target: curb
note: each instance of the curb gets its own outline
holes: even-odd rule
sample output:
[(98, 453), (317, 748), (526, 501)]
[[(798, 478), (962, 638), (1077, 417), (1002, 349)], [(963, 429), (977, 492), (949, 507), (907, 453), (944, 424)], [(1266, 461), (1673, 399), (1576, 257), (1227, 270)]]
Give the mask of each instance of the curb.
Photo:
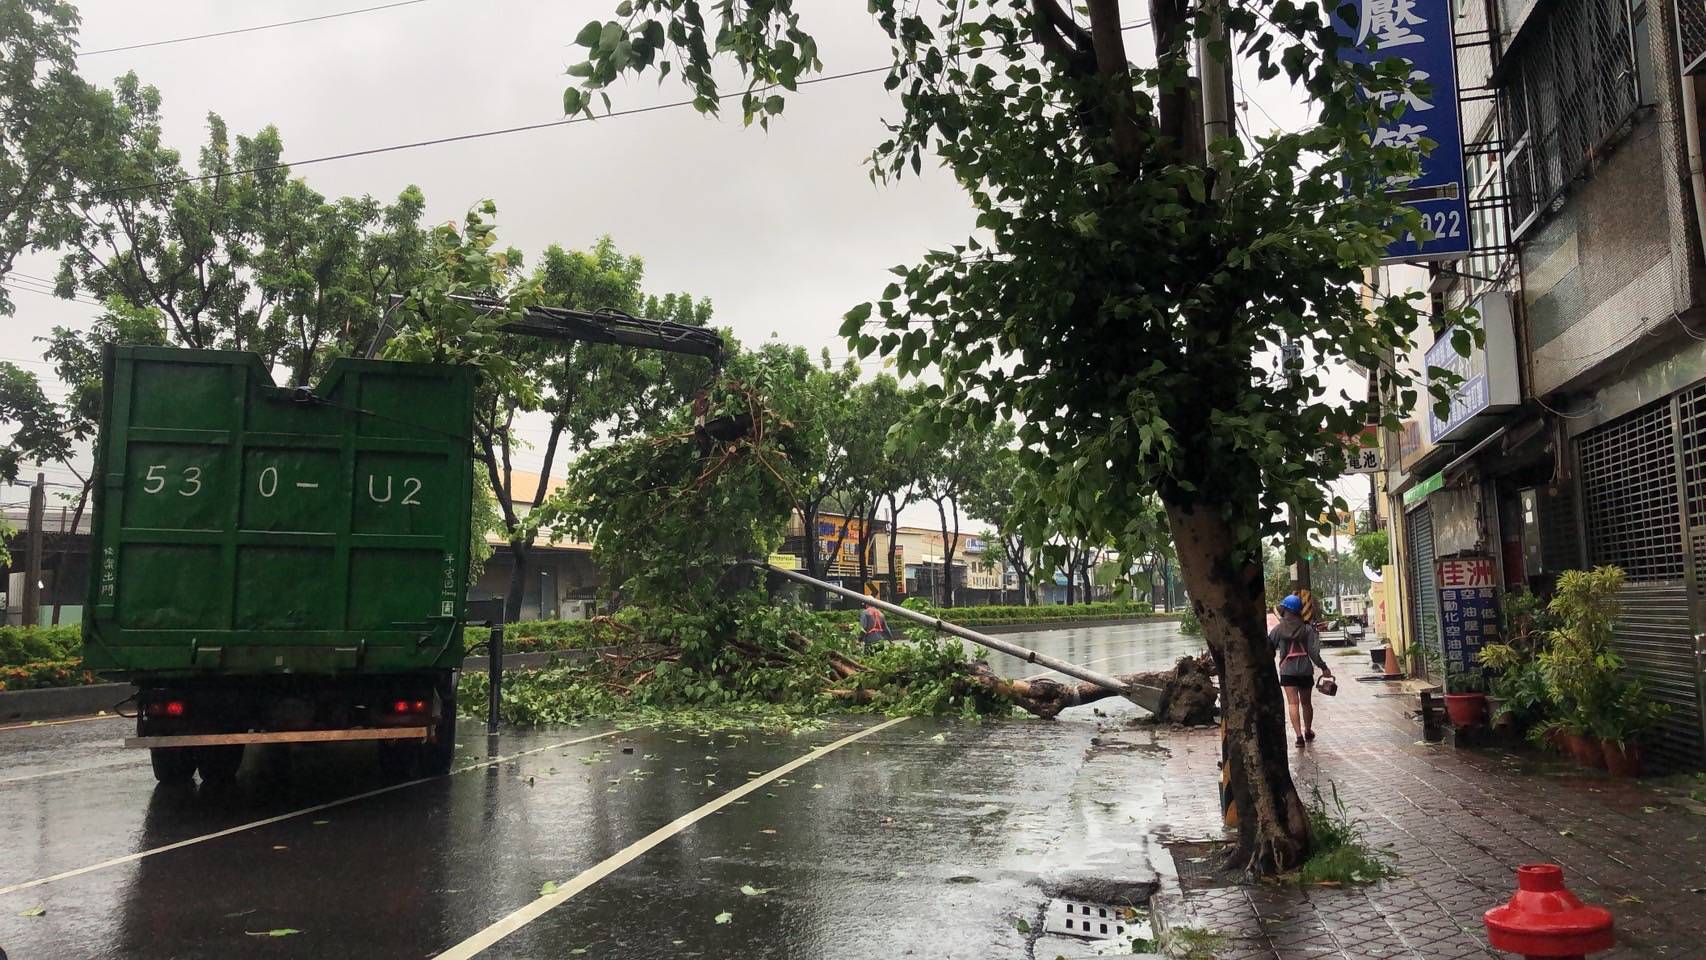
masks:
[(111, 711), (116, 704), (130, 697), (134, 689), (130, 683), (102, 683), (76, 686), (10, 691), (0, 691), (0, 722), (43, 720), (94, 714), (103, 711)]

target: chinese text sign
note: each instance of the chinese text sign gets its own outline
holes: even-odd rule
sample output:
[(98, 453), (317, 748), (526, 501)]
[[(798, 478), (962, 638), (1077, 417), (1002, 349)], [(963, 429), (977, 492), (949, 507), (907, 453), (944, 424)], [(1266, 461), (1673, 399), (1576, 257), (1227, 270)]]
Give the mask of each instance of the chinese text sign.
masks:
[[(1342, 54), (1347, 61), (1370, 64), (1397, 58), (1407, 63), (1412, 83), (1426, 85), (1426, 95), (1415, 89), (1377, 94), (1386, 106), (1402, 101), (1402, 112), (1373, 132), (1374, 144), (1406, 148), (1419, 154), (1420, 177), (1388, 184), (1390, 190), (1414, 197), (1405, 202), (1418, 211), (1432, 238), (1424, 240), (1409, 233), (1388, 247), (1387, 262), (1456, 259), (1468, 254), (1470, 242), (1453, 28), (1453, 0), (1349, 0), (1344, 6), (1355, 8), (1355, 22), (1337, 21), (1337, 27), (1353, 46)], [(1424, 154), (1424, 141), (1436, 144)]]
[(1449, 559), (1438, 561), (1437, 569), (1440, 610), (1440, 635), (1447, 677), (1481, 670), (1476, 656), (1486, 642), (1495, 641), (1499, 634), (1499, 603), (1494, 564), (1490, 557)]

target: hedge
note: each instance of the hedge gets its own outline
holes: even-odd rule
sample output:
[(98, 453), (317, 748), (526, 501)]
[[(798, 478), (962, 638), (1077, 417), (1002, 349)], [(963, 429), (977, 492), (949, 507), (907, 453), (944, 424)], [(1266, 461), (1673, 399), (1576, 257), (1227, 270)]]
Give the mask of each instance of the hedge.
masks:
[[(504, 645), (505, 651), (511, 653), (541, 652), (614, 644), (616, 629), (604, 621), (574, 620), (539, 620), (510, 623), (505, 626)], [(478, 641), (472, 634), (465, 638), (465, 643), (471, 646)]]
[[(936, 608), (922, 600), (913, 597), (902, 604), (908, 608), (963, 626), (979, 626), (1015, 623), (1020, 624), (1081, 620), (1132, 619), (1178, 620), (1180, 613), (1155, 613), (1152, 604), (1126, 601), (1109, 601), (1067, 605), (1002, 606), (998, 605), (945, 608)], [(826, 611), (819, 615), (832, 621), (856, 622), (860, 611), (856, 609)]]
[(0, 666), (18, 666), (39, 661), (62, 661), (78, 658), (81, 653), (81, 628), (77, 625), (55, 626), (0, 626)]
[(81, 660), (77, 658), (58, 660), (42, 660), (16, 665), (0, 665), (0, 691), (76, 686), (98, 682), (94, 674), (81, 668)]

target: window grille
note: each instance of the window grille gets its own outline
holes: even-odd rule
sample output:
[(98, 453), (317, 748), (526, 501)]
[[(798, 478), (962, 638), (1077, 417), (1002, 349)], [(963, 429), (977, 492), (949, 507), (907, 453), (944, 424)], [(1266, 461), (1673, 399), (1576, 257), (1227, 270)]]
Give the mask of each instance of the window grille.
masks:
[(1684, 566), (1681, 531), (1681, 506), (1676, 467), (1676, 451), (1671, 402), (1666, 400), (1581, 436), (1578, 448), (1589, 557), (1593, 565), (1610, 564), (1622, 567), (1631, 583), (1682, 580)]
[(1506, 177), (1511, 191), (1513, 235), (1519, 236), (1551, 209), (1572, 181), (1584, 173), (1596, 151), (1628, 122), (1639, 103), (1639, 82), (1633, 47), (1633, 15), (1628, 0), (1554, 0), (1530, 14), (1540, 22), (1527, 24), (1504, 57), (1499, 100), (1509, 149), (1506, 159)]
[(1706, 4), (1696, 0), (1680, 0), (1677, 4), (1681, 50), (1681, 61), (1684, 74), (1694, 74), (1706, 70)]

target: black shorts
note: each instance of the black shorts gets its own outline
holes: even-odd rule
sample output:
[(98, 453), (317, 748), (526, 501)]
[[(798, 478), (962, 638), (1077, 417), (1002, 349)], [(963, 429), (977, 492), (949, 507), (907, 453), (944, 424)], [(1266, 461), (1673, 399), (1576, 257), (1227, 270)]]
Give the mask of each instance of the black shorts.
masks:
[(1295, 687), (1307, 689), (1313, 687), (1313, 677), (1306, 675), (1288, 675), (1282, 674), (1279, 678), (1281, 687)]

